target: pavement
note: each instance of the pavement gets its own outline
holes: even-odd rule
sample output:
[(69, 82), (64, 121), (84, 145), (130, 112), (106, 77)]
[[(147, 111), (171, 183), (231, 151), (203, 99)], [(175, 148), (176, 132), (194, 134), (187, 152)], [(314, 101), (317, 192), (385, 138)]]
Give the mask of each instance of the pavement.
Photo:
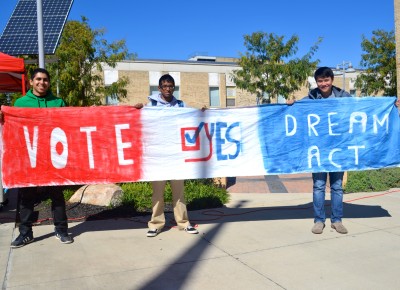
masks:
[[(125, 219), (81, 222), (71, 222), (69, 231), (75, 239), (74, 243), (66, 245), (60, 243), (53, 235), (53, 226), (43, 225), (34, 227), (35, 242), (18, 249), (10, 249), (9, 244), (19, 234), (11, 217), (15, 214), (15, 201), (11, 198), (7, 210), (0, 213), (0, 281), (3, 289), (167, 289), (230, 289), (375, 289), (400, 289), (400, 188), (382, 192), (345, 194), (344, 199), (344, 224), (350, 232), (345, 235), (335, 232), (327, 221), (323, 234), (317, 235), (310, 233), (313, 224), (312, 209), (311, 180), (308, 174), (272, 177), (240, 177), (229, 187), (230, 201), (225, 207), (207, 210), (189, 211), (192, 224), (196, 224), (200, 234), (190, 235), (170, 225), (155, 238), (146, 238), (148, 216)], [(167, 214), (168, 219), (172, 220), (172, 214)], [(256, 182), (259, 186), (253, 187)]]

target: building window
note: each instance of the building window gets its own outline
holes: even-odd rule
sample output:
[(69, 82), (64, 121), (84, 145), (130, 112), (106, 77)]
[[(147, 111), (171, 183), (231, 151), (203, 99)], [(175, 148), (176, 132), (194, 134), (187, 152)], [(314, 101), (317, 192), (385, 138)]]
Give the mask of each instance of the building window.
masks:
[(267, 104), (271, 103), (271, 99), (268, 93), (267, 92), (263, 92), (263, 95), (261, 99), (259, 101), (258, 99), (258, 104)]
[(286, 98), (284, 96), (280, 95), (279, 94), (277, 103), (282, 104), (286, 104)]
[(226, 103), (227, 107), (235, 107), (236, 105), (235, 103), (236, 99), (234, 98), (227, 98), (227, 102)]
[(114, 95), (110, 95), (112, 96), (107, 96), (106, 99), (106, 105), (117, 105), (119, 104), (118, 97)]
[(175, 86), (175, 89), (173, 94), (176, 99), (180, 99), (180, 87), (179, 86)]
[(150, 95), (157, 94), (159, 93), (158, 86), (150, 86)]
[(235, 107), (236, 95), (236, 88), (234, 87), (227, 87), (226, 90), (226, 103), (227, 107)]
[(220, 98), (219, 87), (210, 87), (209, 91), (210, 101), (210, 106), (213, 107), (220, 107)]
[(235, 98), (236, 96), (236, 88), (234, 87), (227, 87), (227, 94), (226, 92), (227, 98)]

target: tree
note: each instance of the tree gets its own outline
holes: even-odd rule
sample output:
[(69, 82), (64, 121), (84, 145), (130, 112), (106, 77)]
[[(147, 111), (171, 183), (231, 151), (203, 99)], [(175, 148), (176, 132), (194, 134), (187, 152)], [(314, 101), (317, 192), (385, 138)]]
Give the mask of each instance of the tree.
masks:
[(120, 99), (126, 97), (127, 91), (125, 88), (128, 82), (127, 78), (121, 78), (110, 86), (106, 86), (102, 77), (103, 65), (107, 65), (110, 67), (115, 67), (117, 62), (125, 58), (128, 53), (125, 45), (125, 41), (121, 40), (110, 43), (101, 37), (105, 34), (105, 29), (91, 29), (86, 18), (82, 16), (82, 21), (68, 21), (65, 26), (61, 37), (60, 42), (55, 54), (58, 59), (58, 63), (49, 64), (48, 68), (53, 77), (52, 88), (58, 87), (60, 96), (71, 106), (89, 106), (102, 104), (107, 96), (112, 96)]
[(281, 95), (287, 99), (294, 92), (300, 89), (307, 79), (307, 77), (313, 73), (319, 61), (311, 61), (311, 59), (318, 48), (321, 38), (310, 48), (309, 52), (300, 58), (288, 59), (296, 54), (298, 49), (297, 44), (299, 40), (298, 36), (294, 35), (285, 43), (284, 36), (279, 36), (272, 33), (256, 32), (252, 34), (244, 36), (244, 44), (247, 50), (244, 56), (242, 53), (238, 63), (242, 68), (234, 72), (232, 77), (237, 87), (248, 91), (257, 95), (257, 104), (263, 99), (264, 93), (268, 94), (270, 98), (276, 98)]
[(399, 96), (400, 92), (400, 42), (400, 0), (394, 0), (394, 11), (395, 25), (396, 53), (396, 66), (397, 80), (396, 78), (397, 84), (397, 96)]
[(11, 105), (11, 101), (12, 101), (10, 96), (11, 94), (4, 93), (0, 93), (0, 106), (2, 105), (9, 106)]
[(397, 96), (397, 84), (396, 61), (396, 46), (394, 32), (392, 31), (388, 32), (381, 30), (375, 30), (370, 40), (363, 35), (361, 45), (364, 52), (361, 57), (361, 66), (366, 71), (358, 76), (355, 84), (356, 88), (361, 90), (361, 94), (366, 96), (371, 95), (383, 94), (385, 96)]

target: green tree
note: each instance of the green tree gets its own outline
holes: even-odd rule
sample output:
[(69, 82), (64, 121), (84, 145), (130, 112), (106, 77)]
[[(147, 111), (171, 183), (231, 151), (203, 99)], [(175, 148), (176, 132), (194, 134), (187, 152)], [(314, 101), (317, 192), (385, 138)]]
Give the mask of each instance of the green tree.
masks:
[(13, 105), (16, 100), (17, 99), (22, 96), (22, 93), (18, 92), (14, 92), (16, 93), (0, 93), (0, 105), (11, 106)]
[(109, 86), (105, 86), (102, 74), (104, 65), (111, 67), (115, 67), (117, 62), (124, 59), (128, 54), (125, 43), (125, 39), (109, 43), (103, 37), (105, 29), (93, 29), (89, 26), (87, 18), (83, 17), (81, 21), (68, 21), (65, 26), (61, 37), (60, 42), (55, 54), (58, 59), (57, 63), (49, 64), (48, 68), (53, 78), (52, 84), (53, 90), (57, 87), (60, 95), (70, 106), (85, 106), (98, 105), (102, 104), (107, 96), (111, 96), (120, 99), (126, 97), (127, 91), (125, 88), (128, 82), (127, 78), (121, 78), (116, 82)]
[(10, 94), (4, 93), (0, 93), (0, 106), (2, 105), (9, 106), (11, 105), (11, 101)]
[(385, 96), (397, 96), (397, 84), (396, 61), (396, 49), (395, 36), (393, 31), (387, 32), (383, 30), (377, 30), (372, 32), (372, 37), (368, 40), (363, 34), (361, 46), (365, 53), (362, 55), (360, 64), (366, 71), (358, 76), (355, 83), (356, 88), (360, 90), (362, 95), (367, 96), (381, 94)]
[(321, 38), (315, 43), (305, 55), (300, 58), (296, 57), (290, 60), (298, 51), (298, 46), (299, 36), (293, 35), (286, 43), (283, 36), (279, 36), (272, 33), (256, 32), (252, 34), (244, 36), (244, 44), (247, 50), (245, 54), (242, 53), (238, 63), (242, 68), (235, 71), (232, 77), (237, 87), (257, 95), (257, 102), (263, 99), (264, 93), (268, 94), (270, 98), (276, 98), (283, 95), (286, 99), (294, 92), (300, 89), (307, 79), (314, 71), (319, 61), (313, 61), (311, 60), (318, 48)]

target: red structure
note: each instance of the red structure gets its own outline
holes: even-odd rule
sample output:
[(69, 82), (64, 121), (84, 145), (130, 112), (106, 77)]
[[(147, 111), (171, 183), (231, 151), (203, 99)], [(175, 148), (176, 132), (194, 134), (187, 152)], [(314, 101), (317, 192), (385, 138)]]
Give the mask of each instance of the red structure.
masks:
[(0, 93), (17, 92), (21, 92), (24, 96), (26, 92), (26, 80), (24, 60), (23, 59), (14, 57), (0, 52)]

